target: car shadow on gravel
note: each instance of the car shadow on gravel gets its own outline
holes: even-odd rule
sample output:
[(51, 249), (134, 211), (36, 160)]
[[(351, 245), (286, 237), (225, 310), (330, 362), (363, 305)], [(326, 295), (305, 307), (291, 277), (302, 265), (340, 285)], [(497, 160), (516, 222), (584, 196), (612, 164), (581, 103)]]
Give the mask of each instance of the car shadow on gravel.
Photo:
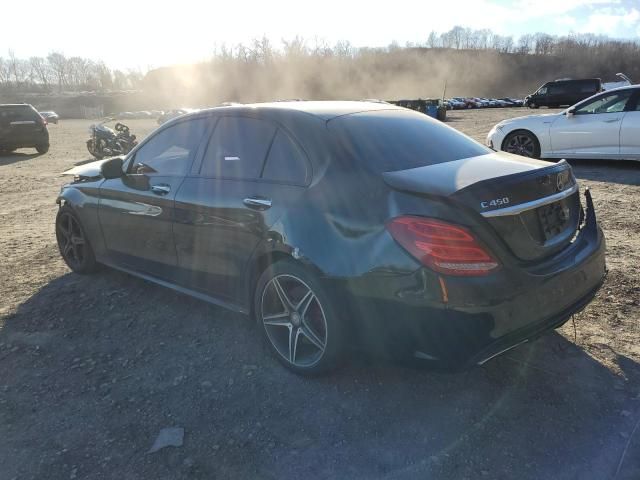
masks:
[(4, 166), (12, 164), (19, 162), (29, 160), (41, 156), (41, 154), (37, 153), (33, 153), (29, 154), (20, 152), (11, 152), (9, 153), (0, 153), (0, 166)]
[(569, 161), (577, 178), (602, 182), (609, 182), (629, 185), (640, 186), (640, 162), (630, 161), (602, 160), (575, 160), (573, 159)]
[[(104, 270), (92, 277), (66, 273), (47, 284), (0, 322), (0, 463), (7, 478), (197, 478), (229, 478), (480, 479), (599, 479), (613, 477), (625, 447), (629, 446), (617, 480), (635, 478), (640, 469), (640, 441), (629, 438), (640, 413), (640, 365), (626, 357), (617, 358), (618, 371), (614, 371), (556, 332), (465, 373), (446, 374), (362, 358), (354, 359), (330, 376), (303, 379), (284, 370), (269, 354), (256, 327), (247, 318), (115, 271)], [(184, 427), (184, 446), (146, 454), (161, 428)]]

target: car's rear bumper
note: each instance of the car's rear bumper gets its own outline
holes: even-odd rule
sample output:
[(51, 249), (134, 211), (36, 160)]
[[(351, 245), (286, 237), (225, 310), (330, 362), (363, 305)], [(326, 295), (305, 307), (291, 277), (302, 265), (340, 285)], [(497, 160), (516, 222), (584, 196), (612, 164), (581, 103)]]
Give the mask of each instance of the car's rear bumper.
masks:
[[(591, 208), (586, 223), (572, 244), (541, 268), (504, 269), (488, 277), (450, 277), (440, 278), (430, 270), (422, 269), (410, 276), (388, 276), (375, 282), (369, 278), (366, 285), (348, 286), (351, 292), (349, 317), (355, 321), (358, 338), (368, 348), (379, 352), (437, 362), (453, 369), (465, 368), (482, 363), (522, 343), (534, 339), (549, 330), (559, 327), (588, 304), (602, 284), (606, 275), (605, 254), (605, 240)], [(389, 295), (383, 297), (378, 293), (385, 287)]]
[(48, 130), (44, 129), (40, 131), (29, 132), (28, 134), (0, 136), (0, 147), (23, 148), (28, 148), (43, 145), (49, 145), (49, 135)]

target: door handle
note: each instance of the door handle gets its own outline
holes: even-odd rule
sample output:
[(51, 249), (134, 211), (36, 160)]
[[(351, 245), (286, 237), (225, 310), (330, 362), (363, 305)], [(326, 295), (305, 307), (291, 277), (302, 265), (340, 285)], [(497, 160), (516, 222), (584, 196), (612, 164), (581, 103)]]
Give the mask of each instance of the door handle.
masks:
[(603, 120), (604, 123), (614, 123), (619, 121), (621, 119), (619, 118), (614, 118), (616, 119)]
[(171, 188), (169, 185), (165, 184), (159, 184), (157, 185), (152, 185), (151, 187), (151, 191), (156, 194), (159, 195), (165, 195), (171, 192)]
[(261, 210), (268, 209), (272, 206), (272, 201), (269, 199), (258, 197), (248, 197), (243, 200), (243, 203), (250, 208), (261, 209)]

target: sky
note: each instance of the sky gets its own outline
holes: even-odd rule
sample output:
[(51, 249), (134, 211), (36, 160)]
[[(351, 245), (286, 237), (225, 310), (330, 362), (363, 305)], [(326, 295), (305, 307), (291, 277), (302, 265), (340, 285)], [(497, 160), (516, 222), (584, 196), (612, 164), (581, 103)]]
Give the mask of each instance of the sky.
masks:
[[(313, 0), (257, 0), (207, 1), (183, 0), (164, 2), (110, 0), (106, 2), (67, 0), (4, 0), (1, 8), (0, 57), (13, 50), (18, 57), (43, 56), (54, 50), (69, 56), (80, 56), (103, 61), (112, 68), (146, 70), (159, 66), (203, 60), (209, 57), (216, 45), (248, 43), (254, 38), (266, 36), (277, 45), (282, 40), (300, 36), (312, 42), (317, 38), (331, 44), (347, 40), (354, 46), (385, 46), (396, 40), (399, 44), (425, 42), (430, 31), (444, 32), (457, 25), (476, 29), (489, 28), (498, 34), (518, 36), (528, 33), (543, 32), (563, 36), (572, 32), (603, 34), (616, 38), (640, 39), (640, 0), (383, 0)], [(13, 23), (10, 19), (25, 19)]]

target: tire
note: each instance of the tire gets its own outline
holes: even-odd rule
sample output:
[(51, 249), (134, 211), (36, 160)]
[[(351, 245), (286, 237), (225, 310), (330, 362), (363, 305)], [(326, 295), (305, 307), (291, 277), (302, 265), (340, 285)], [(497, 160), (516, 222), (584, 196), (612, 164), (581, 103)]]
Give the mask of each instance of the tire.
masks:
[(540, 158), (540, 145), (536, 136), (531, 132), (527, 130), (515, 130), (507, 135), (502, 143), (501, 150), (514, 154), (530, 158)]
[(83, 274), (87, 274), (96, 271), (98, 267), (93, 250), (90, 244), (86, 234), (77, 216), (71, 207), (65, 205), (60, 208), (56, 217), (56, 237), (60, 253), (63, 259), (70, 269), (76, 273)]
[(533, 103), (529, 103), (529, 105), (528, 105), (530, 109), (537, 109), (540, 107), (537, 104)]
[(49, 150), (49, 144), (40, 144), (42, 145), (38, 145), (35, 147), (37, 152), (40, 154), (46, 154)]
[(286, 367), (297, 374), (311, 376), (325, 373), (337, 367), (344, 354), (346, 342), (344, 325), (336, 315), (331, 301), (314, 274), (291, 260), (281, 260), (268, 267), (259, 277), (254, 294), (254, 313), (265, 340), (278, 360)]
[(94, 143), (93, 139), (89, 139), (86, 143), (87, 149), (90, 154), (95, 158), (100, 161), (103, 157), (100, 153), (97, 152)]

